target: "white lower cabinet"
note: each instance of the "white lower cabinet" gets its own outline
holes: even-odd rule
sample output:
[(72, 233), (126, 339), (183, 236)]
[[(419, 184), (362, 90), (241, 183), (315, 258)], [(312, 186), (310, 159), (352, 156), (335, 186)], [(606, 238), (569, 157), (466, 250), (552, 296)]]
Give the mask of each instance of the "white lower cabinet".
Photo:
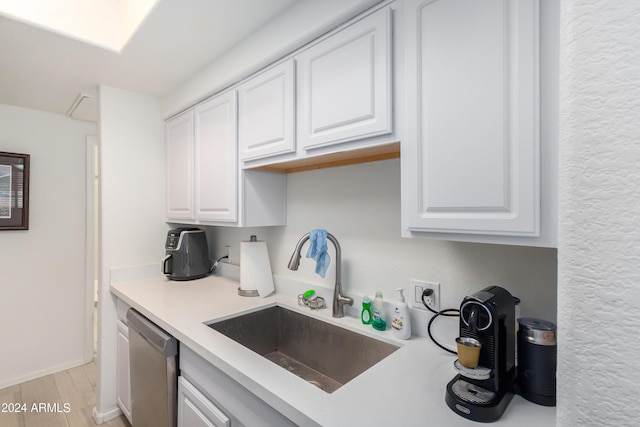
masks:
[(128, 326), (126, 323), (126, 313), (130, 306), (118, 299), (116, 304), (118, 321), (117, 319), (116, 352), (116, 390), (117, 404), (130, 423), (131, 421), (131, 402), (130, 379), (129, 342)]
[(280, 427), (297, 426), (293, 422), (235, 381), (223, 372), (198, 355), (188, 347), (180, 343), (180, 367), (181, 375), (179, 379), (178, 402), (178, 427), (222, 426), (241, 427), (245, 426)]
[(117, 374), (116, 378), (117, 386), (117, 401), (118, 405), (128, 420), (131, 421), (131, 406), (130, 383), (129, 358), (129, 350), (128, 327), (122, 321), (118, 321), (117, 328)]
[(178, 380), (178, 427), (230, 427), (230, 419), (217, 407), (200, 392), (185, 378), (181, 376)]

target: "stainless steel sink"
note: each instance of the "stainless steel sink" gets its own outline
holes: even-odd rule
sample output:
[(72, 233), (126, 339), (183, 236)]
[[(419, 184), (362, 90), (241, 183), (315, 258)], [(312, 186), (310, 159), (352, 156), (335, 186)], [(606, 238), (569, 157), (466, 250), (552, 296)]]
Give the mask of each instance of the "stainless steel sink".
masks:
[(281, 307), (275, 306), (207, 325), (212, 328), (325, 391), (331, 393), (383, 359), (398, 349), (397, 346), (368, 337), (295, 312)]

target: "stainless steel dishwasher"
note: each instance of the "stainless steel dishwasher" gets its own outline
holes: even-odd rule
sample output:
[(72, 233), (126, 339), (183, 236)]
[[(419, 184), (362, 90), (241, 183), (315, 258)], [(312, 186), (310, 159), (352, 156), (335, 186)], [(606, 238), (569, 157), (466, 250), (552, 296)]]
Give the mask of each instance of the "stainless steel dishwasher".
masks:
[(178, 341), (134, 309), (129, 309), (126, 315), (129, 327), (129, 345), (132, 427), (176, 427), (177, 421), (177, 364)]

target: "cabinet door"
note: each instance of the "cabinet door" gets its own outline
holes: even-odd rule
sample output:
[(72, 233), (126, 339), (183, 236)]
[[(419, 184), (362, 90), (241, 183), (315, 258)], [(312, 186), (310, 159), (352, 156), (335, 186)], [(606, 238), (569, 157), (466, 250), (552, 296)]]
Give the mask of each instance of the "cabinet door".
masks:
[(402, 146), (403, 202), (403, 219), (408, 230), (497, 235), (535, 236), (539, 234), (540, 191), (539, 186), (539, 8), (537, 0), (487, 0), (480, 2), (461, 0), (409, 0), (406, 4), (406, 67), (405, 76), (408, 122), (407, 137)]
[(294, 91), (294, 60), (290, 59), (242, 84), (238, 89), (239, 121), (238, 127), (240, 156), (241, 160), (251, 160), (295, 151)]
[(187, 380), (183, 377), (179, 377), (178, 382), (178, 427), (227, 427), (231, 425), (230, 419)]
[(127, 419), (131, 422), (131, 404), (130, 381), (129, 345), (128, 332), (128, 326), (121, 321), (117, 321), (117, 368), (116, 370), (117, 374), (116, 378), (117, 398), (118, 405), (123, 412)]
[(169, 219), (192, 219), (194, 215), (193, 208), (193, 186), (194, 182), (193, 165), (193, 138), (194, 120), (193, 111), (189, 111), (166, 122), (165, 130), (166, 134), (166, 214)]
[(311, 47), (297, 56), (297, 81), (299, 93), (298, 141), (306, 150), (373, 136), (392, 133), (391, 108), (391, 74), (390, 70), (391, 50), (391, 12), (388, 7), (365, 18)]
[(202, 220), (223, 221), (233, 222), (237, 221), (238, 175), (236, 123), (236, 90), (231, 90), (196, 106), (195, 111), (195, 217)]

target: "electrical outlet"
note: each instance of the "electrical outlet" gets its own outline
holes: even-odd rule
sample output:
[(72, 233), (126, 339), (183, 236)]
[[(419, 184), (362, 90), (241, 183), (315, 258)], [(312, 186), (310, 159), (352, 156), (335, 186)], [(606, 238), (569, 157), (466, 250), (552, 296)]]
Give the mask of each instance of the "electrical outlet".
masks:
[(231, 247), (230, 245), (225, 245), (225, 256), (227, 256), (227, 262), (229, 262), (229, 259)]
[(424, 300), (433, 311), (440, 311), (440, 284), (438, 283), (414, 279), (411, 279), (411, 290), (408, 294), (414, 294), (414, 300), (411, 305), (415, 308), (418, 308), (423, 310), (427, 310), (423, 303), (422, 295), (425, 290), (430, 289), (434, 292), (430, 296), (425, 296)]

